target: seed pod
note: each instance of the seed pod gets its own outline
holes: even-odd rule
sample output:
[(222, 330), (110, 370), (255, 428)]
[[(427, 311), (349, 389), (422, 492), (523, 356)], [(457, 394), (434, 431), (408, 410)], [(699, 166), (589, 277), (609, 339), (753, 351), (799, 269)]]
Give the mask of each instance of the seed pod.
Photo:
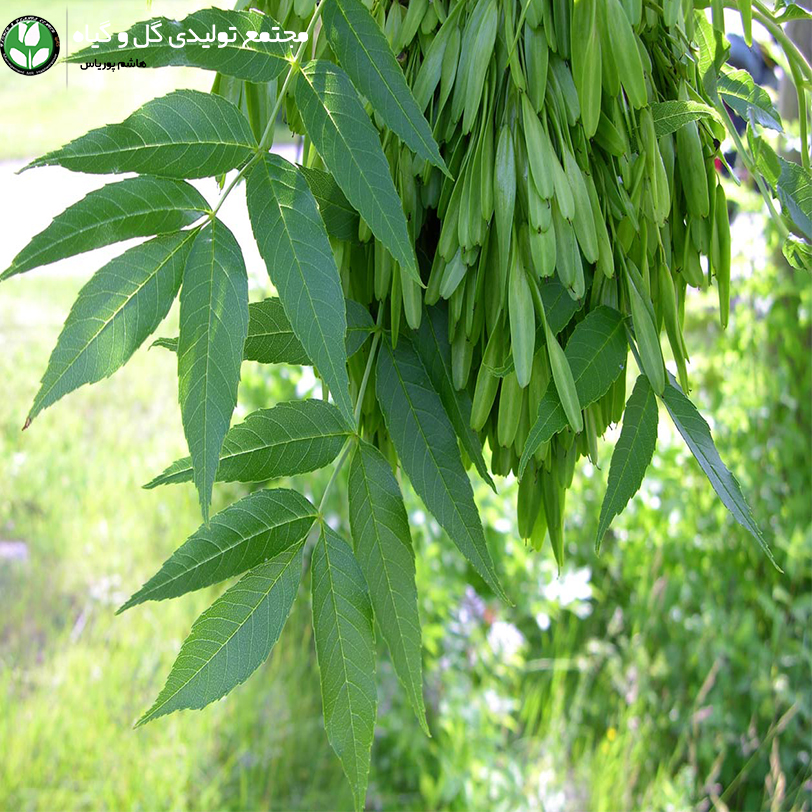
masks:
[(549, 230), (552, 224), (552, 213), (550, 200), (545, 200), (539, 193), (535, 185), (531, 180), (528, 184), (528, 213), (530, 224), (534, 230), (543, 231)]
[(723, 329), (727, 327), (729, 318), (730, 294), (731, 244), (729, 218), (725, 193), (721, 184), (717, 184), (714, 216), (715, 230), (718, 247), (718, 260), (714, 268), (718, 288), (720, 320)]
[(395, 54), (398, 54), (410, 45), (418, 29), (429, 6), (429, 0), (412, 0), (407, 4), (406, 13), (398, 30), (398, 34), (393, 43), (393, 50)]
[(585, 295), (585, 280), (581, 258), (572, 224), (563, 218), (556, 207), (553, 207), (553, 222), (556, 241), (556, 268), (559, 279), (574, 300), (579, 300)]
[(481, 148), (480, 175), (480, 208), (482, 221), (489, 223), (494, 211), (494, 173), (492, 168), (494, 164), (494, 131), (491, 121), (486, 119), (484, 123), (484, 129)]
[(438, 110), (443, 109), (454, 86), (460, 58), (461, 40), (461, 31), (455, 24), (452, 29), (443, 56), (441, 69), (440, 92), (438, 103)]
[(676, 131), (676, 161), (688, 210), (691, 215), (696, 218), (706, 218), (709, 212), (709, 201), (707, 177), (704, 165), (702, 149), (696, 122), (690, 121)]
[(400, 270), (397, 263), (393, 263), (392, 270), (392, 285), (390, 299), (390, 325), (392, 346), (396, 348), (399, 333), (402, 309), (401, 278)]
[(546, 231), (529, 230), (529, 243), (532, 261), (532, 268), (538, 276), (544, 278), (552, 276), (556, 267), (556, 237), (554, 228), (550, 228)]
[(466, 91), (464, 99), (464, 111), (462, 129), (462, 134), (467, 134), (471, 131), (474, 121), (479, 109), (486, 73), (490, 64), (496, 38), (498, 18), (498, 10), (496, 0), (479, 0), (486, 4), (481, 24), (472, 44), (473, 51), (469, 63), (469, 71), (461, 75), (466, 78)]
[(449, 299), (456, 290), (459, 285), (466, 274), (467, 268), (463, 260), (462, 249), (458, 248), (450, 262), (445, 266), (439, 287), (439, 293), (442, 298)]
[(510, 269), (508, 307), (513, 358), (518, 383), (521, 388), (526, 387), (530, 380), (533, 361), (535, 334), (535, 314), (532, 296), (519, 250), (514, 249)]
[(488, 420), (499, 385), (499, 378), (490, 371), (502, 363), (503, 343), (501, 328), (494, 331), (490, 337), (483, 356), (483, 362), (478, 372), (473, 399), (470, 424), (473, 431), (480, 431)]
[(679, 316), (673, 279), (665, 264), (661, 262), (658, 266), (658, 298), (662, 306), (663, 320), (678, 372), (681, 387), (687, 392), (689, 388), (686, 363), (687, 356)]
[[(531, 104), (536, 113), (541, 113), (544, 103), (546, 89), (549, 58), (549, 50), (545, 36), (538, 28), (529, 24), (524, 27), (524, 50), (526, 71), (527, 91)], [(528, 9), (528, 21), (530, 15)]]
[(559, 92), (569, 126), (574, 127), (581, 115), (580, 102), (573, 78), (568, 66), (559, 56), (551, 56), (550, 61), (551, 75), (549, 79), (554, 82)]
[(600, 32), (598, 27), (597, 0), (575, 0), (572, 19), (572, 69), (574, 82), (580, 104), (581, 118), (585, 137), (590, 138), (596, 133), (601, 112), (601, 68), (602, 64)]
[(542, 489), (536, 464), (531, 460), (524, 476), (519, 483), (517, 499), (517, 521), (520, 538), (527, 539), (531, 537), (541, 504), (542, 496)]
[(553, 195), (555, 188), (553, 170), (553, 162), (555, 158), (550, 140), (539, 119), (529, 99), (523, 94), (522, 99), (522, 118), (523, 122), (526, 148), (531, 177), (536, 190), (543, 199), (550, 199)]
[(462, 390), (466, 387), (470, 371), (473, 354), (473, 346), (462, 330), (458, 330), (454, 340), (451, 345), (451, 357), (452, 377), (453, 385), (458, 391)]
[[(644, 372), (656, 394), (662, 395), (665, 388), (665, 368), (661, 349), (654, 320), (653, 309), (650, 302), (643, 299), (643, 292), (638, 289), (639, 285), (633, 282), (631, 274), (627, 274), (628, 284), (628, 290), (634, 328)], [(628, 266), (633, 268), (633, 263), (628, 259)]]
[(374, 245), (374, 290), (375, 298), (379, 301), (384, 301), (389, 294), (391, 286), (392, 270), (392, 257), (383, 245), (379, 240), (375, 240)]
[(497, 428), (497, 438), (500, 445), (507, 448), (512, 445), (517, 431), (523, 403), (523, 391), (519, 385), (516, 373), (514, 371), (503, 377), (500, 389)]
[(642, 108), (647, 102), (647, 94), (643, 66), (632, 26), (619, 0), (604, 0), (605, 24), (602, 28), (602, 49), (610, 48), (620, 82), (623, 86), (633, 108)]
[(553, 173), (553, 178), (555, 199), (559, 210), (565, 219), (571, 222), (575, 216), (575, 203), (570, 182), (557, 157), (551, 149)]
[(564, 542), (562, 516), (563, 510), (563, 494), (558, 482), (557, 474), (553, 471), (549, 473), (545, 472), (540, 473), (542, 496), (542, 503), (553, 550), (559, 573), (563, 565), (564, 549)]
[(598, 259), (599, 254), (597, 238), (591, 204), (582, 172), (570, 150), (564, 148), (564, 169), (569, 180), (574, 204), (575, 215), (572, 220), (575, 233), (584, 256), (588, 262), (594, 264)]
[(545, 315), (543, 320), (548, 356), (553, 380), (562, 406), (572, 429), (577, 433), (583, 430), (583, 422), (581, 409), (575, 384), (569, 362), (563, 350), (550, 329)]
[(401, 283), (401, 292), (406, 319), (409, 326), (412, 330), (417, 330), (420, 326), (422, 314), (422, 294), (420, 286), (417, 283), (409, 274), (402, 273), (398, 266), (398, 270)]
[(496, 160), (494, 168), (494, 184), (495, 218), (498, 251), (497, 258), (499, 273), (502, 279), (506, 279), (510, 254), (516, 193), (516, 168), (514, 147), (510, 129), (504, 125), (500, 130), (496, 153)]

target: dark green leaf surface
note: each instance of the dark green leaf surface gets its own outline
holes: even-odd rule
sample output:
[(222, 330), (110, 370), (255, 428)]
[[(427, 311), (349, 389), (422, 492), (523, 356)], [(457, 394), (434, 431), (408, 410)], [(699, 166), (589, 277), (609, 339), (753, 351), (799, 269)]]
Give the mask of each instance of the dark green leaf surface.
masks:
[(195, 622), (177, 657), (164, 686), (154, 704), (139, 721), (139, 725), (180, 709), (199, 709), (220, 698), (244, 681), (267, 659), (283, 628), (297, 593), (302, 571), (302, 544), (287, 549), (249, 572), (211, 605)]
[(693, 404), (680, 389), (675, 379), (668, 373), (669, 382), (666, 386), (662, 398), (675, 425), (706, 475), (718, 496), (736, 521), (756, 538), (771, 562), (775, 562), (769, 547), (753, 517), (736, 479), (723, 463), (714, 444), (709, 426)]
[(312, 591), (314, 636), (321, 684), (325, 726), (330, 743), (340, 759), (353, 793), (356, 811), (360, 812), (364, 807), (377, 706), (375, 648), (372, 609), (363, 575), (349, 545), (327, 526), (323, 524), (312, 557)]
[[(341, 449), (348, 434), (348, 429), (340, 414), (332, 404), (319, 400), (305, 400), (281, 403), (272, 408), (255, 411), (242, 423), (230, 428), (223, 443), (216, 481), (260, 482), (284, 476), (291, 476), (319, 469), (333, 461)], [(161, 485), (192, 481), (192, 462), (189, 456), (175, 462), (144, 487), (149, 489)]]
[(472, 403), (467, 391), (457, 391), (453, 384), (451, 365), (451, 350), (448, 341), (448, 319), (447, 308), (443, 303), (427, 309), (418, 331), (413, 336), (414, 345), (451, 422), (456, 434), (468, 456), (474, 463), (480, 475), (496, 493), (496, 489), (483, 457), (481, 444), (476, 435), (470, 427), (470, 419)]
[(116, 242), (135, 238), (175, 232), (199, 219), (209, 208), (208, 203), (196, 189), (187, 183), (164, 178), (136, 177), (108, 184), (92, 192), (57, 216), (46, 229), (36, 235), (15, 258), (11, 265), (0, 277), (0, 281), (35, 268)]
[[(242, 359), (266, 364), (283, 363), (295, 365), (311, 365), (311, 361), (293, 332), (281, 302), (277, 297), (249, 304), (249, 327)], [(374, 323), (367, 308), (352, 299), (345, 299), (347, 323), (346, 345), (348, 358), (355, 354), (363, 345), (374, 329)], [(177, 338), (160, 338), (151, 345), (177, 352)]]
[(405, 271), (419, 282), (416, 259), (402, 206), (390, 174), (389, 165), (381, 147), (378, 134), (361, 104), (356, 91), (346, 74), (337, 66), (322, 60), (314, 60), (304, 66), (295, 83), (296, 103), (308, 134), (321, 157), (349, 201)]
[(146, 601), (172, 598), (219, 582), (252, 569), (300, 544), (306, 537), (317, 516), (317, 509), (306, 499), (291, 489), (257, 490), (214, 516), (208, 525), (203, 525), (182, 544), (163, 565), (159, 572), (154, 576), (121, 607), (120, 612)]
[[(569, 362), (581, 407), (585, 408), (604, 394), (625, 368), (627, 348), (623, 318), (620, 313), (606, 306), (601, 306), (590, 312), (575, 328), (565, 348), (565, 354)], [(523, 476), (527, 463), (539, 446), (567, 426), (568, 420), (559, 399), (554, 385), (551, 380), (542, 399), (537, 416), (526, 441), (519, 465), (519, 479)]]
[(353, 424), (353, 409), (349, 394), (345, 337), (347, 325), (343, 293), (331, 247), (314, 198), (304, 178), (295, 166), (279, 156), (267, 155), (252, 169), (247, 182), (247, 199), (250, 218), (259, 249), (294, 332), (328, 386), (339, 409), (349, 425)]
[(640, 487), (656, 446), (658, 417), (657, 399), (645, 375), (640, 375), (625, 408), (621, 433), (614, 450), (609, 471), (607, 490), (602, 505), (595, 545), (598, 552), (602, 540), (614, 517), (620, 514)]
[(195, 237), (195, 232), (183, 232), (156, 238), (133, 247), (101, 268), (81, 290), (65, 323), (49, 362), (28, 417), (28, 424), (40, 412), (68, 393), (87, 383), (94, 383), (110, 375), (123, 365), (166, 316), (179, 290), (185, 264)]
[(362, 441), (353, 454), (349, 478), (349, 511), (355, 555), (368, 585), (375, 616), (389, 650), (395, 670), (423, 729), (428, 733), (422, 689), (421, 629), (418, 613), (414, 555), (408, 520), (400, 489), (389, 464), (378, 449)]
[(179, 90), (148, 102), (119, 124), (108, 125), (91, 131), (66, 145), (31, 162), (26, 168), (51, 165), (59, 165), (71, 170), (95, 174), (134, 172), (144, 174), (183, 179), (211, 176), (221, 174), (241, 164), (254, 153), (256, 143), (247, 120), (232, 103), (217, 95), (191, 90)]
[[(264, 32), (276, 39), (274, 18), (250, 9), (238, 11), (208, 8), (194, 12), (180, 21), (159, 17), (135, 24), (127, 32), (127, 44), (122, 48), (117, 35), (109, 43), (99, 42), (97, 47), (88, 47), (68, 56), (65, 60), (74, 64), (97, 60), (117, 62), (133, 60), (145, 63), (148, 68), (171, 66), (191, 66), (219, 72), (225, 75), (257, 82), (268, 82), (280, 75), (290, 65), (286, 58), (291, 52), (290, 43), (266, 42), (247, 38), (247, 31)], [(148, 34), (155, 38), (155, 31), (161, 37), (161, 41), (152, 43), (147, 47), (135, 47), (136, 42), (145, 43)], [(218, 40), (212, 44), (213, 30), (218, 31)], [(230, 42), (219, 40), (220, 35), (234, 39)], [(153, 31), (147, 31), (148, 26), (157, 26)], [(210, 44), (205, 44), (208, 36)]]
[(750, 121), (751, 115), (756, 122), (763, 126), (783, 133), (783, 129), (780, 116), (768, 94), (764, 89), (755, 83), (752, 76), (745, 70), (730, 70), (721, 72), (718, 78), (718, 90), (723, 101), (746, 121)]
[(234, 237), (224, 224), (216, 219), (198, 233), (186, 264), (180, 298), (180, 329), (178, 351), (179, 398), (183, 424), (194, 469), (194, 481), (199, 494), (204, 520), (208, 520), (208, 511), (221, 448), (236, 403), (243, 349), (248, 327), (248, 295), (246, 271), (241, 251)]
[(382, 31), (360, 0), (325, 0), (323, 20), (328, 39), (339, 62), (361, 94), (365, 96), (386, 125), (403, 140), (412, 151), (447, 173), (446, 167), (427, 121), (413, 96), (402, 71)]
[(418, 494), (460, 550), (499, 597), (508, 602), (497, 576), (486, 542), (470, 482), (462, 464), (454, 430), (426, 371), (408, 338), (402, 334), (394, 351), (388, 341), (382, 342), (377, 364), (376, 393), (391, 437), (404, 468)]
[[(544, 306), (548, 324), (554, 335), (560, 333), (570, 322), (576, 313), (582, 309), (586, 302), (573, 299), (566, 288), (554, 276), (541, 282), (539, 286), (541, 296)], [(543, 329), (539, 334), (543, 338)]]
[(314, 168), (300, 167), (300, 171), (304, 176), (316, 200), (322, 219), (329, 235), (338, 239), (357, 243), (358, 233), (359, 217), (358, 213), (350, 204), (330, 173)]

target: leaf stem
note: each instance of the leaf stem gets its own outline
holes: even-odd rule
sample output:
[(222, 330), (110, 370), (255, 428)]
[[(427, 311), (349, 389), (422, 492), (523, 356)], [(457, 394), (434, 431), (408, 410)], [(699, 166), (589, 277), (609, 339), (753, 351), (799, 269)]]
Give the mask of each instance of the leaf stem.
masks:
[[(359, 419), (364, 398), (382, 331), (381, 329), (383, 313), (383, 306), (379, 310), (375, 330), (369, 354), (357, 396), (354, 414), (354, 419), (357, 427)], [(360, 433), (356, 427), (356, 432), (348, 438), (346, 442), (319, 504), (318, 511), (321, 516), (328, 495), (348, 455), (354, 444), (360, 441)]]
[(290, 83), (299, 66), (316, 24), (320, 18), (324, 2), (320, 2), (316, 7), (307, 29), (307, 38), (301, 43), (295, 55), (290, 58), (290, 66), (281, 88), (278, 93), (274, 106), (254, 154), (243, 166), (225, 189), (213, 211), (209, 214), (210, 220), (214, 218), (230, 193), (237, 184), (260, 159), (270, 146), (275, 127), (275, 123)]

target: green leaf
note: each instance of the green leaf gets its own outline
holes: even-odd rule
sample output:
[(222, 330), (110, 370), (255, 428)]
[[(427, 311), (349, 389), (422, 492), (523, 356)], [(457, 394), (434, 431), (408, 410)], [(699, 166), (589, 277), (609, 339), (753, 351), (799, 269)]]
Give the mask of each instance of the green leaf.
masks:
[(812, 272), (812, 245), (795, 237), (790, 235), (785, 241), (782, 247), (782, 251), (788, 263), (793, 267), (797, 269)]
[(260, 251), (294, 332), (328, 386), (339, 409), (350, 426), (354, 424), (352, 403), (350, 399), (345, 338), (347, 323), (341, 283), (327, 235), (314, 198), (304, 178), (294, 165), (277, 155), (265, 155), (251, 172), (247, 181), (247, 201), (252, 227)]
[(349, 201), (365, 220), (372, 232), (384, 245), (410, 276), (421, 284), (415, 255), (402, 206), (390, 174), (390, 168), (382, 149), (377, 131), (370, 121), (347, 75), (337, 66), (323, 60), (314, 60), (304, 66), (295, 83), (295, 100), (306, 130), (319, 154)]
[(110, 375), (127, 362), (134, 352), (157, 327), (169, 311), (180, 286), (184, 267), (196, 233), (192, 231), (158, 237), (133, 247), (101, 268), (81, 290), (69, 314), (50, 359), (27, 420), (26, 426), (44, 409), (84, 384), (96, 382)]
[[(290, 45), (280, 42), (260, 42), (257, 38), (247, 39), (247, 32), (265, 32), (276, 39), (274, 28), (277, 24), (272, 17), (254, 10), (237, 11), (208, 8), (190, 14), (181, 21), (160, 17), (137, 23), (127, 31), (126, 45), (122, 46), (117, 35), (109, 42), (99, 42), (96, 46), (85, 48), (66, 57), (68, 63), (79, 63), (112, 57), (115, 63), (131, 61), (142, 62), (149, 68), (172, 66), (188, 66), (217, 71), (222, 74), (259, 83), (273, 80), (289, 67), (287, 57), (291, 52)], [(147, 29), (153, 25), (162, 39), (145, 47), (136, 47), (135, 42), (143, 42), (154, 33)], [(206, 44), (206, 37), (211, 42), (215, 30), (233, 41)], [(189, 38), (192, 33), (196, 39)]]
[(467, 391), (457, 391), (453, 384), (451, 365), (451, 350), (448, 341), (448, 319), (447, 308), (443, 303), (427, 309), (418, 331), (413, 334), (414, 345), (451, 422), (456, 434), (468, 456), (473, 462), (482, 478), (496, 493), (496, 489), (483, 457), (481, 444), (476, 435), (470, 427), (471, 399)]
[(760, 125), (783, 133), (780, 116), (768, 94), (764, 89), (755, 83), (751, 75), (745, 70), (739, 70), (725, 70), (718, 76), (718, 90), (723, 101), (746, 121), (750, 121), (751, 117)]
[[(281, 302), (278, 298), (269, 298), (249, 305), (249, 328), (242, 359), (266, 364), (283, 363), (297, 365), (311, 365), (311, 361), (293, 332)], [(346, 345), (348, 358), (354, 355), (363, 345), (374, 329), (374, 321), (365, 307), (354, 300), (345, 299), (347, 323)], [(151, 345), (177, 352), (177, 338), (159, 338)]]
[(725, 48), (719, 49), (720, 40), (716, 36), (716, 32), (702, 10), (696, 10), (694, 14), (695, 38), (699, 51), (698, 65), (699, 69), (699, 75), (706, 93), (710, 99), (718, 104), (719, 100), (717, 87), (718, 73), (718, 67), (724, 60), (720, 54), (720, 50), (724, 52)]
[(316, 200), (322, 219), (329, 235), (337, 239), (352, 242), (358, 242), (358, 233), (359, 217), (358, 213), (350, 204), (331, 174), (315, 168), (300, 167), (300, 171), (304, 176)]
[(208, 520), (208, 511), (221, 448), (236, 402), (243, 348), (248, 328), (248, 297), (246, 269), (238, 243), (225, 225), (216, 219), (200, 231), (192, 247), (185, 269), (180, 297), (180, 329), (178, 351), (179, 398), (183, 425), (189, 447), (204, 520)]
[(179, 90), (148, 102), (119, 124), (108, 125), (91, 131), (66, 145), (31, 162), (24, 169), (41, 166), (58, 165), (74, 171), (98, 174), (131, 172), (182, 179), (219, 175), (239, 165), (255, 153), (256, 142), (247, 120), (232, 103), (217, 95), (191, 90)]
[[(548, 324), (554, 335), (560, 333), (570, 322), (576, 313), (584, 307), (585, 300), (580, 301), (573, 299), (566, 288), (554, 276), (540, 282), (539, 288)], [(538, 334), (540, 338), (538, 344), (543, 343), (543, 327)], [(587, 287), (589, 287), (589, 281), (587, 277)]]
[(414, 555), (408, 520), (400, 489), (388, 462), (378, 449), (362, 441), (353, 454), (349, 477), (349, 511), (355, 555), (368, 586), (375, 616), (391, 655), (396, 674), (404, 687), (423, 730), (428, 734), (422, 688), (421, 631), (418, 613)]
[(656, 446), (657, 435), (658, 413), (656, 396), (645, 375), (640, 375), (624, 410), (622, 430), (613, 453), (608, 479), (607, 491), (603, 501), (595, 545), (597, 553), (600, 549), (601, 542), (613, 518), (621, 513), (630, 499), (634, 496), (640, 487)]
[[(622, 314), (608, 307), (600, 306), (588, 314), (575, 328), (565, 348), (565, 354), (569, 362), (581, 407), (585, 408), (603, 395), (624, 370), (627, 354), (627, 345)], [(568, 420), (559, 399), (554, 385), (551, 380), (541, 401), (536, 420), (529, 433), (520, 461), (519, 478), (523, 476), (529, 460), (541, 445), (567, 426)]]
[(499, 582), (486, 542), (469, 479), (463, 467), (453, 427), (422, 363), (408, 338), (402, 334), (395, 350), (388, 341), (382, 342), (377, 364), (376, 392), (389, 432), (404, 468), (418, 494), (452, 540), (497, 595), (507, 603), (507, 598)]
[(808, 240), (812, 240), (812, 175), (799, 165), (778, 157), (781, 169), (776, 186), (776, 192), (784, 210)]
[(119, 613), (144, 602), (172, 598), (206, 587), (247, 571), (301, 544), (318, 516), (318, 510), (306, 499), (291, 489), (257, 490), (214, 516), (209, 524), (203, 525), (182, 544), (163, 565), (159, 571), (119, 609)]
[(755, 537), (772, 563), (777, 566), (769, 547), (752, 515), (749, 507), (743, 496), (738, 482), (722, 461), (713, 441), (709, 426), (691, 401), (686, 397), (671, 374), (668, 373), (669, 382), (666, 386), (662, 398), (675, 425), (706, 475), (718, 496), (737, 522)]
[[(281, 403), (270, 409), (262, 409), (249, 414), (244, 422), (231, 428), (224, 439), (215, 481), (261, 482), (285, 476), (291, 476), (319, 469), (333, 461), (340, 451), (349, 432), (340, 414), (333, 405), (321, 400), (305, 400)], [(175, 462), (144, 487), (150, 489), (161, 485), (192, 481), (193, 472), (191, 458), (186, 457)]]
[(175, 232), (194, 222), (209, 210), (208, 203), (196, 189), (189, 184), (169, 179), (146, 177), (135, 177), (106, 185), (93, 191), (61, 213), (17, 255), (9, 268), (0, 275), (0, 281), (41, 266), (123, 240)]
[(447, 170), (429, 126), (410, 89), (385, 36), (365, 6), (358, 0), (325, 0), (322, 20), (333, 52), (359, 92), (365, 96), (386, 125), (414, 152), (448, 174)]
[(289, 614), (300, 583), (302, 566), (302, 543), (287, 549), (253, 569), (212, 604), (195, 622), (177, 657), (164, 686), (154, 704), (138, 722), (138, 726), (174, 711), (188, 708), (199, 709), (220, 698), (247, 679), (267, 658), (279, 637)]
[(364, 807), (377, 706), (375, 648), (372, 609), (363, 575), (349, 545), (324, 523), (312, 555), (312, 591), (314, 636), (321, 684), (325, 726), (330, 743), (341, 761), (353, 793), (356, 810), (361, 811)]
[(675, 132), (687, 123), (708, 117), (720, 120), (720, 116), (714, 108), (699, 102), (687, 100), (671, 100), (654, 104), (650, 106), (655, 128), (655, 133), (658, 138)]

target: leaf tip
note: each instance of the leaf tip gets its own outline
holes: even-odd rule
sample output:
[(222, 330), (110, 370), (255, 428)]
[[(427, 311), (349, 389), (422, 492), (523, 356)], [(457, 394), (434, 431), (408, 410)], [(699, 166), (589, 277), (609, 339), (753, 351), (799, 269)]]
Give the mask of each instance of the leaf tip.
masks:
[(24, 424), (21, 430), (24, 431), (28, 429), (31, 424), (33, 419), (32, 415), (29, 415), (26, 419)]

